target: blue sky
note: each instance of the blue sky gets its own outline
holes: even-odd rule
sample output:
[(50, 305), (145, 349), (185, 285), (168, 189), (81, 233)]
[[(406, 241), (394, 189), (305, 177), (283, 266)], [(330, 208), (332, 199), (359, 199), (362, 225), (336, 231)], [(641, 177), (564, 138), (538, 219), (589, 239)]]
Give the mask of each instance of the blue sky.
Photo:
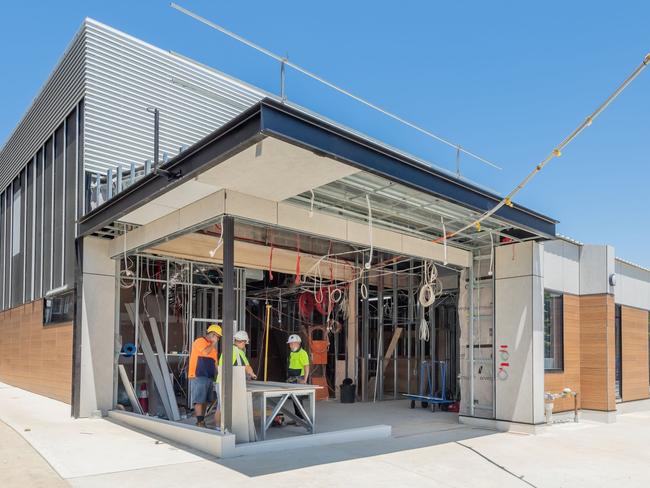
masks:
[[(176, 0), (180, 3), (346, 88), (503, 166), (499, 172), (466, 157), (461, 158), (461, 173), (484, 186), (505, 194), (616, 87), (650, 50), (650, 2), (548, 1), (544, 2), (486, 1), (463, 2), (303, 1), (224, 1)], [(560, 220), (558, 231), (583, 242), (614, 245), (617, 256), (649, 266), (650, 152), (650, 68), (596, 122), (522, 192), (515, 201)], [(279, 70), (275, 62), (169, 8), (167, 1), (81, 1), (37, 2), (26, 0), (4, 4), (0, 24), (3, 69), (0, 78), (0, 141), (4, 141), (16, 125), (86, 16), (92, 17), (160, 47), (177, 51), (275, 93), (278, 89)], [(290, 71), (286, 81), (289, 99), (453, 171), (455, 167), (455, 151)]]

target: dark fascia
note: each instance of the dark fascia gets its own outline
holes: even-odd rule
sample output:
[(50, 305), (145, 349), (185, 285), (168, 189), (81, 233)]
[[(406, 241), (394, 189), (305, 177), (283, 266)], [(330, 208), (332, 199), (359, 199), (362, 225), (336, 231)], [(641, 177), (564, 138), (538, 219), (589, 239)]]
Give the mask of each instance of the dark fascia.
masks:
[[(492, 208), (500, 201), (500, 197), (475, 186), (462, 181), (323, 120), (275, 100), (267, 98), (261, 101), (168, 162), (164, 167), (166, 173), (150, 174), (83, 217), (80, 221), (80, 235), (88, 235), (115, 221), (144, 204), (223, 161), (267, 136), (272, 136), (330, 158), (476, 211), (483, 212)], [(503, 206), (495, 215), (516, 227), (543, 238), (554, 238), (556, 220), (516, 205), (512, 207)], [(180, 172), (180, 178), (170, 180), (167, 174)]]

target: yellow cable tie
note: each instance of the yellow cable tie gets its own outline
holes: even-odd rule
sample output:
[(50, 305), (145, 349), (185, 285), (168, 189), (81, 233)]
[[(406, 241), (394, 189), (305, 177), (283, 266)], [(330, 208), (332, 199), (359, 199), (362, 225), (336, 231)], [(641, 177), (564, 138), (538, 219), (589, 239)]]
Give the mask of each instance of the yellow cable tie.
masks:
[(512, 208), (513, 206), (513, 204), (510, 198), (508, 197), (506, 197), (505, 200), (505, 205)]
[(643, 64), (648, 65), (646, 64), (650, 63), (650, 53), (648, 53), (645, 57), (643, 63)]
[(560, 149), (557, 148), (553, 150), (553, 155), (556, 157), (560, 157), (562, 154), (560, 150)]
[(481, 231), (481, 224), (480, 222), (476, 222), (475, 226), (478, 233), (479, 232)]

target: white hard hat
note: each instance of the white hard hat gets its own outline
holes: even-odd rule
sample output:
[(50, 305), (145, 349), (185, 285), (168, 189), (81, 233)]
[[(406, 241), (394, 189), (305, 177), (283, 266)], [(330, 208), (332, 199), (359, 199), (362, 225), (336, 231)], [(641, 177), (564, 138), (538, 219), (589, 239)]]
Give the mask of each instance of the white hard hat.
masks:
[(247, 343), (249, 342), (249, 337), (246, 331), (245, 330), (241, 330), (239, 331), (238, 331), (234, 334), (233, 339), (235, 341), (243, 341)]
[(300, 336), (296, 334), (293, 334), (288, 337), (287, 344), (294, 343), (294, 342), (301, 343), (302, 341)]

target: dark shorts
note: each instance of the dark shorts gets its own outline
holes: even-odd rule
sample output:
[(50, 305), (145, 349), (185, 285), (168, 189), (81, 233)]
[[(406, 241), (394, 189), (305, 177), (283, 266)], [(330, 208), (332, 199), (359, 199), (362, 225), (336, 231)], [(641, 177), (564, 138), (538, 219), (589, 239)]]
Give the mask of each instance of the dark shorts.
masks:
[(204, 377), (196, 377), (190, 379), (191, 399), (191, 404), (202, 403), (208, 403), (210, 400), (214, 382), (212, 378)]

